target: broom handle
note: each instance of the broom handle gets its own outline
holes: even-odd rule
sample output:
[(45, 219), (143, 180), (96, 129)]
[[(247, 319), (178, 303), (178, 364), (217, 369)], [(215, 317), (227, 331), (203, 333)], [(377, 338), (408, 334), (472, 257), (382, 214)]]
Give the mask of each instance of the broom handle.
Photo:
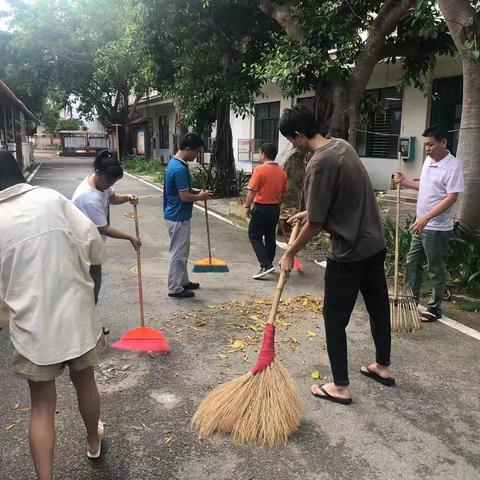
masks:
[[(281, 297), (287, 279), (284, 273), (281, 270), (279, 280), (275, 291), (271, 309), (269, 315), (268, 324), (273, 324), (275, 319)], [(300, 222), (298, 222), (293, 228), (288, 245), (291, 246), (294, 242), (298, 234), (300, 226)]]
[[(399, 286), (399, 241), (400, 219), (400, 209), (401, 191), (401, 187), (400, 183), (397, 183), (396, 208), (396, 217), (395, 240), (395, 262), (394, 285), (394, 292), (395, 298), (398, 298)], [(398, 171), (401, 172), (402, 165), (401, 162), (401, 154), (402, 153), (398, 152)]]
[(207, 236), (208, 252), (209, 264), (213, 263), (212, 262), (211, 249), (210, 235), (209, 226), (208, 212), (207, 207), (207, 200), (204, 200), (204, 204), (205, 216), (206, 224)]
[[(143, 289), (142, 280), (141, 261), (140, 246), (137, 251), (137, 275), (139, 295), (140, 317), (140, 322), (142, 328), (145, 324), (144, 315), (144, 310)], [(137, 238), (140, 238), (139, 233), (139, 227), (137, 205), (135, 204), (133, 205), (134, 211), (135, 229)]]

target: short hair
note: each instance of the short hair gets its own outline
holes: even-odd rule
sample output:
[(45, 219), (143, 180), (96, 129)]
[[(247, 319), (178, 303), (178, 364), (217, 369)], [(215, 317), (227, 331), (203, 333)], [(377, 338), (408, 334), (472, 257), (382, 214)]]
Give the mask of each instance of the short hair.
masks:
[(278, 151), (277, 147), (274, 144), (270, 143), (263, 143), (261, 147), (261, 153), (265, 154), (268, 159), (273, 160), (276, 158)]
[(206, 148), (205, 143), (201, 136), (195, 133), (187, 133), (182, 139), (179, 146), (179, 150), (196, 150), (200, 148)]
[(290, 109), (288, 108), (284, 110), (279, 122), (279, 129), (284, 137), (294, 138), (301, 134), (305, 135), (309, 139), (313, 138), (316, 134), (322, 134), (322, 131), (318, 122), (312, 112), (308, 108), (298, 105)]
[(423, 132), (422, 136), (425, 137), (431, 137), (440, 142), (442, 140), (447, 140), (448, 133), (445, 127), (437, 124), (438, 125), (433, 125), (429, 127)]
[(110, 150), (104, 149), (99, 152), (96, 156), (93, 164), (94, 168), (98, 173), (103, 174), (116, 180), (123, 178), (123, 169), (114, 154)]

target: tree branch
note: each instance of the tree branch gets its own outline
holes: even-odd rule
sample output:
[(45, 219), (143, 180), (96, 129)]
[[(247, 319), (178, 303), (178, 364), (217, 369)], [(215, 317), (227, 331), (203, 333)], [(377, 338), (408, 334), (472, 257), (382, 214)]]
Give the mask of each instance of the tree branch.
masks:
[(351, 90), (352, 99), (354, 104), (359, 105), (375, 65), (383, 58), (382, 56), (386, 41), (386, 37), (393, 32), (400, 21), (408, 12), (415, 2), (415, 0), (387, 0), (380, 9), (373, 23), (366, 41), (360, 54), (357, 59), (348, 83)]
[(269, 0), (260, 0), (258, 6), (260, 10), (277, 22), (286, 33), (299, 43), (303, 43), (305, 37), (304, 32), (301, 26), (291, 13), (291, 7), (295, 6), (301, 3), (301, 0), (286, 0), (281, 4), (274, 3)]

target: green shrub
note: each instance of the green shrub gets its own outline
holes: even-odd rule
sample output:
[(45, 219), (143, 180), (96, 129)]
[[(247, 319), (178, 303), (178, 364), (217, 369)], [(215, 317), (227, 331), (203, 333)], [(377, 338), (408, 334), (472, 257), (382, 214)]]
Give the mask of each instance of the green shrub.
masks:
[(472, 230), (458, 221), (455, 225), (452, 237), (449, 244), (448, 270), (455, 282), (464, 287), (476, 283), (480, 283), (480, 230)]

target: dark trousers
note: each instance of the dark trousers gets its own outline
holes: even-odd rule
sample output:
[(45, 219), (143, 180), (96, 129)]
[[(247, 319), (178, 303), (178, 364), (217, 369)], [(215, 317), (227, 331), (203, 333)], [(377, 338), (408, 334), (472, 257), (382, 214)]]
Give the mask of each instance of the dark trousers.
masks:
[(253, 209), (248, 231), (249, 239), (251, 243), (261, 267), (267, 268), (273, 266), (273, 262), (276, 250), (276, 230), (279, 219), (280, 211), (280, 205), (276, 204), (263, 204), (255, 203)]
[(390, 365), (391, 339), (391, 333), (388, 291), (385, 277), (384, 264), (386, 251), (384, 250), (362, 261), (344, 263), (328, 260), (325, 275), (325, 293), (323, 314), (325, 323), (327, 349), (331, 365), (334, 383), (339, 386), (345, 386), (349, 384), (347, 354), (346, 329), (359, 292), (361, 292), (370, 318), (370, 327), (376, 349), (376, 362), (385, 366)]
[(99, 292), (101, 288), (102, 278), (102, 266), (100, 265), (91, 265), (90, 268), (90, 275), (92, 279), (94, 282), (94, 291), (95, 305), (97, 305), (99, 296)]

